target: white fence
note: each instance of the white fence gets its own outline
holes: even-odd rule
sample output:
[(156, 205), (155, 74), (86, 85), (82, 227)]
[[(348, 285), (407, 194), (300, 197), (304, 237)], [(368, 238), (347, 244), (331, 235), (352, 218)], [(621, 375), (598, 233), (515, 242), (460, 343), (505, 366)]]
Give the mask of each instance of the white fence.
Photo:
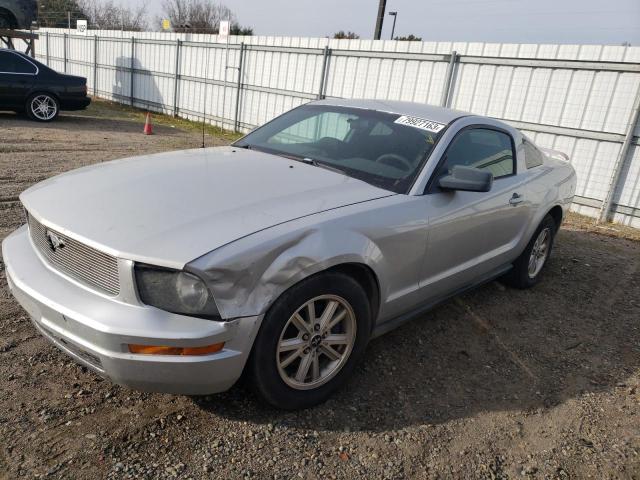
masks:
[(595, 217), (610, 203), (613, 220), (640, 228), (640, 125), (632, 125), (640, 98), (640, 47), (585, 45), (533, 45), (435, 42), (411, 42), (271, 37), (229, 37), (229, 44), (219, 43), (216, 35), (143, 32), (91, 31), (89, 36), (68, 35), (65, 30), (42, 29), (37, 47), (37, 58), (55, 69), (87, 77), (89, 88), (95, 95), (140, 107), (209, 122), (244, 132), (299, 104), (321, 97), (373, 98), (414, 101), (447, 106), (505, 120), (531, 136), (539, 145), (567, 152), (577, 172), (578, 184), (574, 210)]

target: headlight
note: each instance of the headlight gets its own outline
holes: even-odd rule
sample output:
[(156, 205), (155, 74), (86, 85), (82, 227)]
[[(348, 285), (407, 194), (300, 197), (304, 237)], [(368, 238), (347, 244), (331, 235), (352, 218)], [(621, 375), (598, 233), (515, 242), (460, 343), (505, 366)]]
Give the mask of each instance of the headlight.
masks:
[(213, 319), (219, 319), (219, 313), (214, 300), (207, 286), (199, 277), (187, 272), (156, 267), (148, 265), (136, 264), (135, 269), (136, 282), (140, 298), (143, 303), (174, 313)]

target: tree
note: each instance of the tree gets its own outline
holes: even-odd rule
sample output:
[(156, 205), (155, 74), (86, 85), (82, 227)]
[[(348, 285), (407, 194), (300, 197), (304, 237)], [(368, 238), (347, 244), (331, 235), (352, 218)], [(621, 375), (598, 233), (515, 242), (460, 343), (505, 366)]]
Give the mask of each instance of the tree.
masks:
[(69, 26), (69, 15), (71, 20), (71, 24), (75, 29), (76, 20), (86, 18), (85, 14), (76, 0), (47, 0), (39, 2), (38, 9), (38, 19), (39, 25), (43, 27), (66, 28)]
[(351, 31), (345, 32), (341, 30), (341, 31), (338, 32), (334, 34), (333, 38), (336, 39), (359, 39), (360, 37), (359, 35)]
[(145, 30), (148, 25), (147, 8), (145, 4), (137, 8), (119, 6), (112, 0), (79, 0), (81, 9), (85, 12), (88, 23), (95, 28), (135, 31)]
[(232, 23), (230, 29), (230, 34), (233, 35), (239, 35), (252, 36), (253, 34), (253, 28), (249, 27), (243, 27), (237, 23)]
[(418, 37), (412, 34), (409, 34), (411, 35), (401, 37), (397, 36), (393, 39), (395, 40), (402, 41), (422, 41), (422, 37)]
[(164, 0), (162, 5), (163, 11), (163, 18), (170, 20), (174, 32), (209, 33), (217, 34), (219, 31), (220, 21), (225, 20), (231, 21), (230, 33), (234, 35), (253, 35), (253, 29), (249, 27), (244, 27), (240, 26), (233, 12), (227, 7), (210, 0)]

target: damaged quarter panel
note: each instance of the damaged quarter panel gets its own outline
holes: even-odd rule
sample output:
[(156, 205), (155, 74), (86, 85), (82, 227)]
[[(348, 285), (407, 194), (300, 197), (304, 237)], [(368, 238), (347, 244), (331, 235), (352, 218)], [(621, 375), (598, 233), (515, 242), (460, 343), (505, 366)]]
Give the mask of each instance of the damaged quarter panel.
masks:
[(338, 265), (353, 263), (365, 265), (374, 273), (380, 289), (380, 307), (377, 318), (379, 323), (397, 314), (414, 302), (418, 284), (420, 261), (425, 252), (427, 235), (427, 215), (420, 197), (393, 195), (305, 217), (258, 232), (217, 249), (189, 263), (186, 268), (200, 274), (209, 284), (222, 317), (227, 319), (262, 314), (285, 290), (306, 277)]

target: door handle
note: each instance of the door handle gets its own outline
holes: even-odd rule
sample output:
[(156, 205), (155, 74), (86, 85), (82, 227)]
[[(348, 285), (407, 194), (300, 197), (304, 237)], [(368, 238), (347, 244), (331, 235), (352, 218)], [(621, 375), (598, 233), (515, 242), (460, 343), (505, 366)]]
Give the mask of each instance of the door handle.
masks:
[(513, 194), (510, 200), (509, 199), (509, 204), (513, 205), (514, 206), (524, 201), (524, 196), (520, 194), (516, 193), (513, 193)]

